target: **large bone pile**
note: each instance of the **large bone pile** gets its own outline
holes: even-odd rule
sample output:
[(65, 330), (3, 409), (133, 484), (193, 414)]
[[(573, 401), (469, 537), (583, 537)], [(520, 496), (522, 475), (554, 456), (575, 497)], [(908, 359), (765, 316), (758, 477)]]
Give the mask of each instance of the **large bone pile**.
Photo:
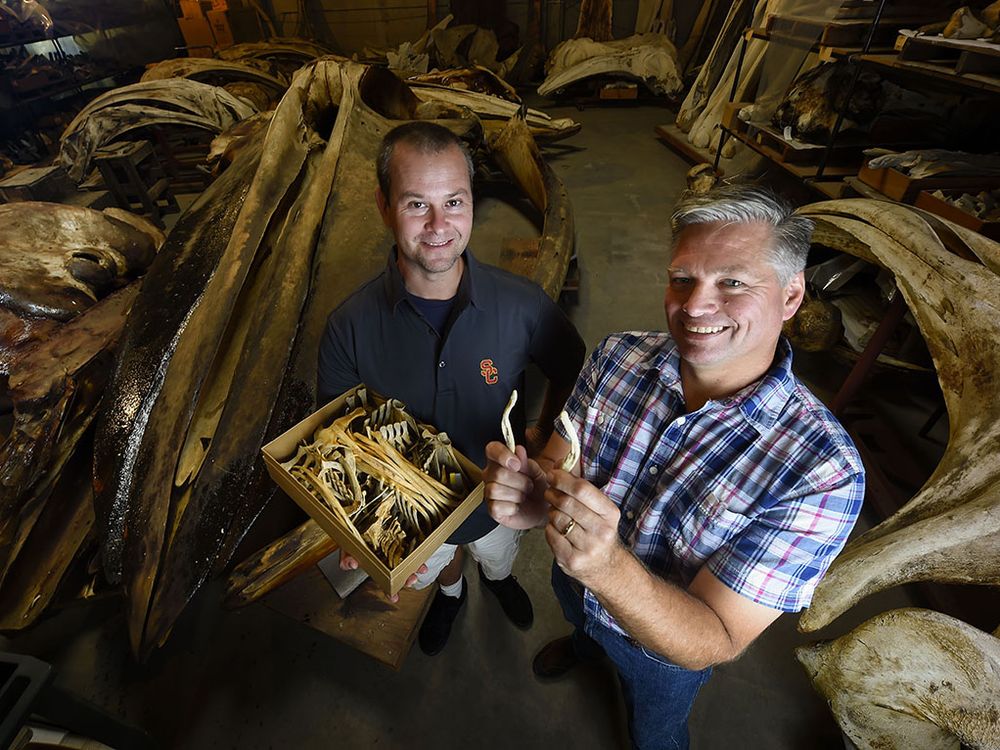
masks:
[(349, 397), (345, 413), (330, 424), (317, 430), (311, 442), (302, 441), (294, 457), (282, 465), (304, 488), (332, 511), (344, 528), (355, 535), (377, 553), (390, 569), (396, 566), (437, 527), (468, 493), (472, 483), (462, 470), (446, 433), (437, 433), (417, 423), (399, 400), (388, 400), (377, 406), (368, 403), (365, 393), (362, 389), (357, 395)]

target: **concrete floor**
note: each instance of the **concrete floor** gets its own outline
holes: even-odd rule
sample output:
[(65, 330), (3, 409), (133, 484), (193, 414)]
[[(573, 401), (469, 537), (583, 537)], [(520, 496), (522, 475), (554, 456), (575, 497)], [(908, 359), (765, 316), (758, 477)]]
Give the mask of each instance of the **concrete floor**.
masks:
[[(530, 659), (542, 644), (568, 631), (547, 583), (551, 556), (540, 532), (528, 534), (514, 571), (535, 602), (536, 622), (527, 633), (509, 627), (494, 599), (480, 589), (473, 565), (468, 603), (444, 652), (430, 659), (415, 647), (397, 673), (305, 626), (258, 605), (234, 612), (220, 610), (218, 582), (200, 593), (166, 646), (144, 667), (135, 666), (128, 655), (122, 619), (114, 602), (67, 610), (14, 639), (0, 639), (0, 649), (35, 655), (57, 666), (60, 684), (153, 733), (164, 746), (197, 750), (285, 748), (611, 748), (625, 745), (623, 714), (616, 680), (605, 667), (587, 667), (561, 682), (542, 684), (531, 675)], [(669, 210), (683, 186), (687, 165), (654, 138), (653, 127), (674, 119), (663, 107), (549, 108), (553, 115), (574, 117), (584, 124), (582, 132), (548, 155), (570, 192), (576, 222), (582, 290), (571, 314), (590, 348), (611, 331), (661, 327)], [(781, 617), (738, 662), (719, 667), (696, 703), (691, 723), (693, 747), (772, 750), (842, 748), (845, 744), (826, 706), (794, 659), (792, 647), (809, 640), (796, 633), (794, 615)], [(498, 237), (531, 228), (526, 220), (486, 198), (477, 207), (477, 228), (473, 244), (480, 256), (490, 260)], [(838, 635), (877, 612), (913, 601), (905, 592), (895, 591), (870, 599), (836, 623), (826, 635)]]

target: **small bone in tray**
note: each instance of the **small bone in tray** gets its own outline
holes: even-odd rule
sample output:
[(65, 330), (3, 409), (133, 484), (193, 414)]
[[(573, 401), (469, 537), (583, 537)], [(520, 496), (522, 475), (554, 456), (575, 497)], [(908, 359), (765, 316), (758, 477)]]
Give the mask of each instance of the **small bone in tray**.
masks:
[(312, 443), (300, 443), (294, 457), (281, 465), (309, 492), (339, 517), (341, 524), (366, 544), (392, 569), (426, 538), (466, 496), (471, 488), (471, 481), (462, 469), (446, 432), (437, 433), (419, 424), (399, 400), (388, 400), (377, 406), (370, 404), (364, 391), (359, 389), (358, 395), (347, 400), (346, 413), (315, 432)]

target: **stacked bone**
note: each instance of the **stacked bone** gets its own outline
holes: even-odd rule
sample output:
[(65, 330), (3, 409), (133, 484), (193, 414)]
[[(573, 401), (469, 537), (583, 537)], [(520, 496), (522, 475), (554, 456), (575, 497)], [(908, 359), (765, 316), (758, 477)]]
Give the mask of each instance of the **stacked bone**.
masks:
[(446, 433), (437, 433), (418, 424), (399, 400), (389, 400), (377, 405), (369, 404), (365, 390), (348, 398), (345, 413), (330, 424), (317, 430), (311, 443), (302, 442), (293, 458), (282, 465), (302, 486), (335, 514), (343, 526), (370, 547), (390, 569), (396, 566), (437, 527), (468, 493), (471, 483), (461, 468)]

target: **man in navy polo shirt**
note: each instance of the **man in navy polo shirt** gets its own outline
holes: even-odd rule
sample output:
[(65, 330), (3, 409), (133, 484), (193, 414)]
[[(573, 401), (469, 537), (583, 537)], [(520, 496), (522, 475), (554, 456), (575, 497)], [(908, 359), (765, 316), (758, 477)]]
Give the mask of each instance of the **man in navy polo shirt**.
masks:
[[(537, 427), (526, 430), (522, 398), (511, 416), (515, 433), (525, 435), (525, 444), (542, 448), (551, 433), (554, 418), (567, 398), (584, 359), (585, 347), (573, 325), (538, 285), (524, 278), (478, 262), (467, 249), (473, 222), (472, 161), (462, 142), (447, 129), (432, 123), (415, 121), (397, 127), (385, 137), (379, 152), (377, 203), (386, 226), (393, 232), (396, 244), (383, 271), (349, 297), (331, 313), (319, 351), (318, 398), (322, 404), (361, 382), (382, 395), (402, 400), (416, 418), (447, 432), (456, 447), (478, 465), (485, 464), (484, 445), (500, 437), (500, 419), (513, 388), (523, 392), (525, 367), (534, 362), (549, 381)], [(479, 564), (480, 580), (497, 598), (512, 623), (525, 629), (534, 621), (530, 600), (511, 573), (522, 532), (496, 524), (482, 504), (427, 562), (427, 571), (418, 574), (413, 586), (420, 589), (437, 580), (440, 586), (419, 634), (419, 644), (426, 654), (437, 654), (446, 644), (454, 619), (466, 599), (461, 545), (465, 545)], [(341, 567), (356, 567), (356, 561), (345, 556)]]

